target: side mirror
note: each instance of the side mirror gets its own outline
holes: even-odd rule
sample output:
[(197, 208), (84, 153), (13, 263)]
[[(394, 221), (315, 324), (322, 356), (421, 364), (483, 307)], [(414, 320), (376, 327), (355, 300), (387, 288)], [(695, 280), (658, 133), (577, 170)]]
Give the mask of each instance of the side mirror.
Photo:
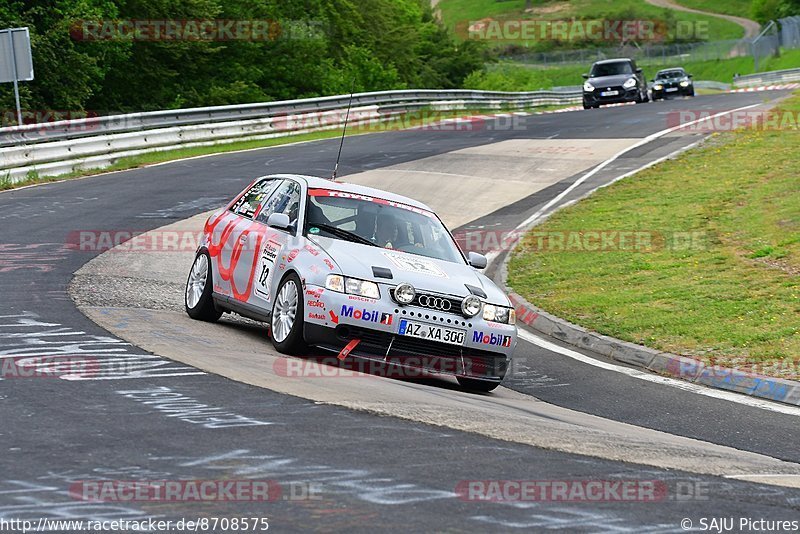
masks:
[(284, 213), (273, 213), (268, 216), (267, 222), (267, 226), (273, 228), (285, 231), (289, 231), (291, 224), (290, 220), (288, 215)]
[(656, 80), (653, 79), (649, 80), (649, 82), (654, 83), (655, 81)]
[(468, 263), (473, 267), (477, 269), (484, 269), (487, 267), (488, 263), (486, 256), (472, 251), (470, 251), (468, 255)]
[(585, 79), (589, 79), (589, 74), (582, 74), (582, 78)]
[(688, 78), (693, 78), (693, 75), (692, 74), (688, 74)]
[(636, 71), (634, 71), (638, 74), (641, 74), (643, 72), (642, 69), (643, 68), (636, 68)]

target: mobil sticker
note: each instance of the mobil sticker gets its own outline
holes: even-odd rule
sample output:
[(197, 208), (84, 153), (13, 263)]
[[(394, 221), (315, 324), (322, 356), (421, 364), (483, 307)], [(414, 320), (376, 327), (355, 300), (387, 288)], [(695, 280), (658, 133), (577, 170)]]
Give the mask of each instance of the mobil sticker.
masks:
[(506, 347), (511, 347), (512, 337), (493, 333), (488, 334), (478, 331), (474, 331), (472, 341), (475, 343), (481, 343), (487, 345)]
[(340, 316), (373, 323), (378, 323), (387, 325), (391, 325), (393, 321), (393, 315), (388, 313), (383, 313), (376, 310), (358, 309), (352, 306), (342, 305)]

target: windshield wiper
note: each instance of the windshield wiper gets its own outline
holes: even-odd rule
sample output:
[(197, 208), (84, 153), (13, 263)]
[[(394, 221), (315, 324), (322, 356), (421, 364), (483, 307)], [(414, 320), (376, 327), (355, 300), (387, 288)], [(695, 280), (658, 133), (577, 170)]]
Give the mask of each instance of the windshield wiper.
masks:
[(325, 231), (345, 240), (347, 240), (358, 243), (377, 247), (378, 245), (370, 240), (354, 233), (334, 226), (322, 223), (312, 223), (308, 226), (313, 226)]

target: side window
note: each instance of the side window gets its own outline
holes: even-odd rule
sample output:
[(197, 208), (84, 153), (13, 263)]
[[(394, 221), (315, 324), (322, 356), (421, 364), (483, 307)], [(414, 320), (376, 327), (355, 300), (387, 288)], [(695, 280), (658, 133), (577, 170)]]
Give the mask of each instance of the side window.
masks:
[(231, 207), (231, 211), (245, 218), (252, 219), (262, 201), (270, 196), (270, 195), (280, 184), (283, 180), (275, 179), (267, 179), (259, 181), (255, 184), (239, 198), (235, 204)]
[(266, 224), (268, 217), (273, 213), (284, 213), (289, 216), (290, 222), (296, 223), (298, 218), (301, 194), (301, 188), (300, 184), (291, 180), (284, 180), (279, 187), (275, 189), (271, 196), (264, 199), (261, 207), (256, 217), (256, 220)]

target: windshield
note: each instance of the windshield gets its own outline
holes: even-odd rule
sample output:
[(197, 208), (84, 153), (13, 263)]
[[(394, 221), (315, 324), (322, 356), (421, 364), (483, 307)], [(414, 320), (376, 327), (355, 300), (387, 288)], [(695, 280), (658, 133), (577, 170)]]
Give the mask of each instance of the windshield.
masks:
[(449, 233), (435, 214), (423, 209), (382, 199), (339, 191), (323, 189), (309, 189), (305, 230), (307, 236), (320, 235), (367, 245), (390, 249), (451, 262), (462, 263), (463, 257)]
[(590, 76), (593, 77), (614, 76), (615, 75), (632, 74), (633, 72), (630, 62), (625, 61), (621, 61), (619, 62), (595, 64), (592, 69)]
[(685, 76), (685, 72), (682, 70), (670, 70), (668, 71), (662, 71), (657, 74), (657, 79), (664, 79), (681, 78)]

